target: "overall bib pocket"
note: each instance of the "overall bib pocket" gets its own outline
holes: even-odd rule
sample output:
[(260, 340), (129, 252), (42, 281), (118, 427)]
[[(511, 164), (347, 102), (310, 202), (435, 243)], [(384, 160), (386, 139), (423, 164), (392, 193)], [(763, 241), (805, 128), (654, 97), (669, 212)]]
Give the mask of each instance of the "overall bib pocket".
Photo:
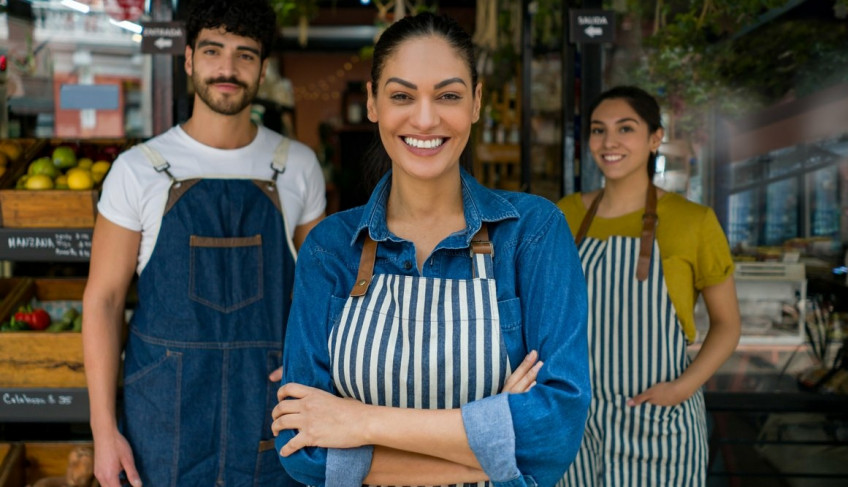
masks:
[(190, 260), (189, 295), (190, 299), (223, 313), (229, 313), (262, 299), (263, 277), (262, 239), (260, 235), (245, 237), (222, 238), (191, 235), (190, 240)]

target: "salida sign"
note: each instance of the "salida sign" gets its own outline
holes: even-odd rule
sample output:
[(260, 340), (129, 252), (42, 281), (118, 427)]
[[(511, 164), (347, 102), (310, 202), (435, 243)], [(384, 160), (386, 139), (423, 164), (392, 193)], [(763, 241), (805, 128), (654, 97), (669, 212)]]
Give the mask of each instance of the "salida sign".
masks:
[(570, 17), (570, 41), (573, 43), (598, 43), (613, 42), (614, 38), (614, 11), (591, 9), (573, 9), (569, 11)]

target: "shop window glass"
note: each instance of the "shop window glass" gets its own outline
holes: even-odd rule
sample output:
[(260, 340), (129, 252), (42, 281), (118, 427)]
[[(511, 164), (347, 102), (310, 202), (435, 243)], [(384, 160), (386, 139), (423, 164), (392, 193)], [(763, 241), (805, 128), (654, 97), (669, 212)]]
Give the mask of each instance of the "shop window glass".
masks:
[[(828, 249), (826, 257), (841, 261), (840, 247), (848, 243), (848, 71), (848, 6), (845, 1), (809, 1), (759, 0), (740, 2), (659, 2), (643, 0), (607, 0), (601, 6), (616, 13), (616, 41), (602, 47), (602, 89), (624, 84), (635, 84), (654, 94), (661, 103), (667, 144), (690, 147), (691, 154), (686, 165), (667, 164), (665, 169), (678, 171), (675, 179), (658, 173), (657, 184), (673, 181), (672, 190), (714, 208), (735, 252), (750, 253), (751, 257), (767, 254), (764, 248)], [(603, 184), (598, 181), (583, 181), (583, 190), (590, 190)], [(584, 174), (592, 174), (589, 158), (579, 165)], [(578, 55), (587, 47), (578, 45)]]
[[(5, 53), (10, 61), (5, 75), (8, 100), (4, 109), (8, 117), (7, 137), (106, 138), (140, 137), (152, 135), (149, 80), (151, 56), (141, 54), (141, 18), (145, 2), (138, 0), (121, 2), (37, 0), (8, 0), (0, 15), (0, 53)], [(95, 90), (101, 87), (118, 94), (115, 103), (107, 107), (95, 103), (90, 109), (79, 105), (86, 100), (66, 100), (62, 97)], [(91, 89), (68, 89), (80, 87)]]

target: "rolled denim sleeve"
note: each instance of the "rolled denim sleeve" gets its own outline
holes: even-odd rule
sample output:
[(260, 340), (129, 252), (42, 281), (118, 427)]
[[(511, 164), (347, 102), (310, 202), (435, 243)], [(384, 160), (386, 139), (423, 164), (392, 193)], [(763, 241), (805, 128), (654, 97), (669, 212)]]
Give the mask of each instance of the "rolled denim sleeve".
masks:
[(520, 476), (515, 457), (515, 436), (512, 424), (512, 418), (506, 394), (499, 394), (465, 404), (461, 410), (463, 422), (469, 444), (479, 463), (492, 482), (508, 482), (514, 480)]
[(373, 445), (360, 446), (362, 447), (343, 449), (328, 448), (326, 464), (326, 487), (360, 487), (364, 482), (365, 478), (369, 472), (373, 455)]

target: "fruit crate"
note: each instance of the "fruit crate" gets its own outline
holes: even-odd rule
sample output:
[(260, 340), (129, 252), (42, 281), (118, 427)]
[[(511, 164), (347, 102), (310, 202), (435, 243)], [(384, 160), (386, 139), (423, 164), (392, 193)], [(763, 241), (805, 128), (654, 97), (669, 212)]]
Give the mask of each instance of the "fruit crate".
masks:
[[(83, 457), (92, 451), (92, 444), (88, 442), (29, 442), (25, 443), (0, 443), (0, 487), (22, 487), (36, 485), (41, 478), (58, 477), (65, 479), (69, 471), (69, 465), (73, 453), (74, 463), (71, 472), (81, 477), (87, 478), (93, 464), (90, 457), (84, 461), (80, 461), (80, 452), (84, 453)], [(95, 485), (93, 483), (75, 485)], [(59, 485), (68, 485), (64, 483)]]
[(0, 139), (0, 167), (2, 167), (0, 178), (0, 188), (4, 188), (14, 184), (16, 177), (26, 171), (26, 163), (34, 158), (36, 154), (40, 153), (48, 141), (45, 139), (23, 138), (17, 139)]
[[(83, 364), (82, 339), (80, 332), (70, 332), (30, 331), (8, 331), (0, 333), (0, 388), (86, 388)], [(0, 292), (4, 296), (0, 304), (0, 321), (7, 321), (20, 307), (36, 300), (39, 307), (47, 308), (54, 320), (69, 306), (75, 306), (79, 311), (86, 280), (83, 278), (9, 278), (0, 280)]]
[(131, 147), (136, 141), (125, 139), (93, 139), (81, 141), (71, 141), (60, 139), (37, 139), (32, 145), (30, 150), (0, 178), (0, 227), (13, 228), (89, 228), (93, 227), (97, 211), (96, 207), (99, 196), (99, 184), (95, 184), (92, 188), (83, 190), (57, 189), (33, 190), (16, 188), (16, 182), (27, 173), (30, 162), (43, 157), (52, 157), (53, 152), (57, 147), (66, 146), (71, 148), (78, 159), (87, 158), (94, 161), (103, 160), (112, 163), (119, 153)]

